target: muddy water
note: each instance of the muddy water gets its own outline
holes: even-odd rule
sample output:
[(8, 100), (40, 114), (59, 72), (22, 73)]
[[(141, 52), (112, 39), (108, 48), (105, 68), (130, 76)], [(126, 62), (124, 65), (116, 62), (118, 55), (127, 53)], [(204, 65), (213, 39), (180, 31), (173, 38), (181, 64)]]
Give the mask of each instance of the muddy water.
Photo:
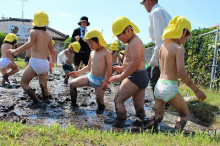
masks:
[[(50, 102), (46, 101), (41, 102), (36, 104), (33, 104), (29, 97), (23, 92), (22, 88), (18, 86), (22, 75), (23, 71), (21, 71), (15, 75), (9, 78), (12, 82), (13, 88), (0, 86), (0, 120), (19, 121), (24, 118), (23, 123), (33, 124), (36, 125), (36, 124), (51, 125), (55, 123), (59, 123), (61, 125), (66, 126), (70, 123), (75, 126), (79, 128), (83, 127), (96, 128), (106, 130), (110, 130), (112, 125), (111, 121), (116, 117), (114, 106), (114, 97), (118, 89), (119, 84), (110, 83), (108, 88), (105, 92), (105, 101), (106, 109), (103, 114), (96, 114), (96, 109), (97, 107), (94, 89), (89, 87), (84, 87), (78, 88), (78, 102), (79, 108), (72, 108), (69, 93), (69, 87), (63, 84), (64, 79), (63, 76), (64, 74), (61, 68), (55, 68), (52, 75), (50, 74), (48, 78), (48, 86), (51, 96)], [(132, 122), (136, 120), (134, 107), (133, 106), (132, 99), (130, 99), (125, 102), (128, 118), (125, 124), (126, 125), (124, 129), (131, 129), (144, 128), (132, 126)], [(178, 118), (176, 113), (166, 112), (165, 116), (162, 123), (160, 125), (160, 129), (166, 131), (173, 130), (175, 122)], [(149, 118), (150, 119), (154, 114), (153, 110), (154, 102), (152, 92), (150, 88), (146, 88), (145, 105), (146, 119)], [(199, 125), (193, 122), (189, 121), (185, 129), (195, 129), (206, 130), (207, 128)], [(34, 78), (31, 82), (31, 87), (35, 89), (35, 94), (41, 94), (37, 78)]]

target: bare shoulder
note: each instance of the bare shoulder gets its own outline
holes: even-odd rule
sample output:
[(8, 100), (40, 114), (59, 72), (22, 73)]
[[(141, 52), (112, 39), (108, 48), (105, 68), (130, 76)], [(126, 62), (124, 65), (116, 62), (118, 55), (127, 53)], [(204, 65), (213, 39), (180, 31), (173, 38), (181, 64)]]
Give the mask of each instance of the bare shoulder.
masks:
[(145, 48), (144, 47), (144, 45), (141, 39), (137, 36), (133, 38), (129, 44), (128, 42), (128, 48), (134, 48), (134, 50), (139, 49)]

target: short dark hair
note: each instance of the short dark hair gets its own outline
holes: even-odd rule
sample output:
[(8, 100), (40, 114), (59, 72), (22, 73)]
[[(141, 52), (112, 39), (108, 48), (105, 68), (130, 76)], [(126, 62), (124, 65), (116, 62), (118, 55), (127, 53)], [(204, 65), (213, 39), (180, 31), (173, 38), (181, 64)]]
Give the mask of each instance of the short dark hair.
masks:
[(97, 42), (95, 43), (99, 43), (99, 41), (97, 37), (93, 37), (92, 39), (91, 37), (91, 40)]
[(33, 29), (43, 30), (46, 31), (47, 27), (42, 27), (34, 26)]
[(6, 42), (3, 43), (9, 43), (7, 44), (15, 45), (17, 42), (18, 41), (14, 39), (13, 42), (4, 41)]
[[(191, 34), (189, 31), (188, 29), (185, 36), (187, 36)], [(184, 33), (185, 29), (185, 27), (183, 30)]]

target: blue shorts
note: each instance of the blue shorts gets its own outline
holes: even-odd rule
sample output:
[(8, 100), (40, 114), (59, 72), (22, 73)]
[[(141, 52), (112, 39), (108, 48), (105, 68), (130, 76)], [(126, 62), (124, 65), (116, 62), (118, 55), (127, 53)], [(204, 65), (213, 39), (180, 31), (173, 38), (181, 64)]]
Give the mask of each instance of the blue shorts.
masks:
[(89, 86), (92, 87), (102, 86), (101, 85), (101, 84), (105, 79), (106, 78), (100, 77), (96, 77), (94, 76), (90, 73), (88, 73), (87, 76), (89, 82)]

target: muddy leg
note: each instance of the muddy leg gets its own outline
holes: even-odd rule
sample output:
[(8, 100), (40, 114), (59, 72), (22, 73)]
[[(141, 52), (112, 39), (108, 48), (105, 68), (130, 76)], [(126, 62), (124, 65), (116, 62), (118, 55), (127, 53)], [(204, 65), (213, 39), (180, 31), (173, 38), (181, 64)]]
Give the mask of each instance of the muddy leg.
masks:
[(48, 74), (46, 73), (47, 74), (42, 74), (38, 75), (39, 84), (42, 91), (42, 94), (43, 100), (48, 100), (49, 96), (49, 93), (47, 87), (47, 78)]
[(180, 93), (178, 93), (175, 97), (170, 100), (170, 102), (174, 109), (178, 112), (180, 116), (177, 122), (176, 121), (175, 129), (178, 130), (182, 131), (186, 124), (189, 117), (190, 112), (188, 108), (186, 103)]
[(28, 96), (30, 96), (33, 101), (37, 103), (38, 102), (38, 98), (37, 98), (35, 93), (33, 89), (29, 89), (24, 92), (26, 92)]
[(127, 118), (126, 113), (127, 112), (125, 108), (124, 102), (136, 93), (138, 92), (139, 88), (133, 83), (128, 79), (124, 79), (121, 85), (120, 84), (119, 90), (116, 96), (115, 95), (114, 103), (115, 101), (115, 106), (117, 117), (114, 122), (113, 126), (116, 127), (124, 127), (124, 122), (126, 118)]
[(77, 100), (77, 89), (70, 86), (70, 94), (73, 108), (74, 107), (78, 107)]
[(166, 103), (159, 99), (155, 98), (155, 117), (154, 115), (153, 119), (146, 123), (146, 128), (149, 129), (153, 129), (153, 132), (158, 132), (158, 129), (157, 128), (159, 123), (162, 121), (164, 113), (165, 107), (165, 105)]
[(139, 91), (132, 96), (133, 100), (133, 102), (136, 112), (136, 116), (140, 118), (140, 119), (144, 119), (145, 115), (144, 104), (145, 93), (145, 89), (140, 89)]
[(98, 107), (96, 111), (97, 114), (103, 114), (105, 108), (104, 101), (104, 90), (101, 89), (101, 87), (96, 87), (95, 90), (96, 98), (98, 106)]
[(22, 77), (20, 84), (24, 91), (36, 102), (38, 101), (38, 100), (33, 89), (29, 86), (30, 81), (36, 76), (34, 75), (36, 75), (31, 66), (28, 66), (25, 70)]
[(8, 77), (14, 74), (19, 71), (19, 69), (17, 65), (12, 63), (11, 62), (8, 66), (9, 69), (10, 67), (11, 71), (3, 75), (4, 80), (8, 82), (10, 84)]
[(76, 88), (78, 87), (87, 86), (89, 85), (88, 80), (89, 79), (85, 76), (80, 76), (82, 77), (78, 77), (74, 79), (70, 82), (70, 94), (72, 102), (73, 107), (74, 106), (78, 106), (77, 103), (77, 90)]

